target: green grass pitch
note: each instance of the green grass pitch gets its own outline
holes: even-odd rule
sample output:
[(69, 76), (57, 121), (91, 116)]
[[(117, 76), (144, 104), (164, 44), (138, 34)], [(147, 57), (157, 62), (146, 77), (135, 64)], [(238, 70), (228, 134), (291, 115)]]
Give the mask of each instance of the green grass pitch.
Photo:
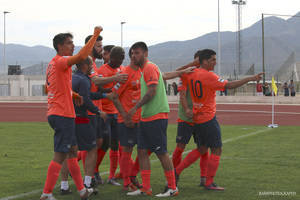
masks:
[[(199, 160), (189, 168), (182, 172), (178, 186), (179, 190), (179, 195), (173, 199), (199, 200), (226, 199), (236, 200), (277, 199), (300, 199), (300, 150), (299, 146), (300, 136), (300, 127), (284, 126), (275, 129), (259, 126), (222, 126), (223, 153), (221, 158), (220, 165), (215, 181), (221, 186), (225, 187), (225, 191), (221, 192), (207, 191), (198, 186), (200, 181)], [(3, 200), (7, 197), (29, 192), (34, 191), (32, 194), (12, 199), (24, 200), (39, 199), (45, 180), (48, 165), (53, 155), (53, 132), (47, 123), (0, 123), (0, 200)], [(127, 197), (120, 187), (105, 184), (99, 187), (99, 194), (91, 198), (104, 200), (117, 199), (152, 199), (156, 197)], [(152, 162), (151, 167), (152, 171), (151, 178), (151, 183), (154, 194), (160, 193), (163, 189), (165, 185), (165, 179), (163, 171), (155, 155), (151, 155)], [(170, 155), (175, 148), (176, 125), (169, 125), (168, 130), (168, 148)], [(68, 200), (79, 199), (75, 186), (70, 179), (73, 194), (68, 196), (60, 196), (58, 192), (59, 187), (55, 188), (54, 195), (59, 200)], [(107, 172), (109, 169), (109, 161), (107, 155), (100, 167), (100, 172)], [(186, 151), (193, 149), (195, 145), (192, 138), (188, 147), (187, 145)], [(274, 192), (273, 194), (261, 195), (265, 192)], [(101, 176), (106, 179), (107, 175)]]

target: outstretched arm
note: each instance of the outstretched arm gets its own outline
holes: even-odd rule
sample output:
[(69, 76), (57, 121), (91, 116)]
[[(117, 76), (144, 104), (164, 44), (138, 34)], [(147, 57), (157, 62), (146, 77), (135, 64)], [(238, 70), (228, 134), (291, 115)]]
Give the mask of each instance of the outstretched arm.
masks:
[(249, 77), (239, 80), (232, 81), (228, 82), (225, 86), (225, 89), (232, 89), (237, 88), (249, 82), (250, 81), (256, 81), (261, 80), (263, 73), (259, 73), (259, 74)]
[(193, 71), (194, 68), (195, 70), (195, 67), (188, 67), (184, 69), (171, 72), (166, 72), (162, 74), (164, 75), (162, 75), (164, 80), (167, 80), (176, 78), (180, 76), (185, 73), (189, 73)]
[(199, 67), (200, 66), (199, 59), (198, 57), (194, 59), (195, 60), (191, 62), (186, 65), (180, 67), (175, 70), (177, 71), (182, 70), (187, 68), (190, 67), (194, 67), (192, 66)]
[(91, 79), (95, 85), (100, 86), (98, 85), (103, 85), (113, 82), (119, 82), (123, 83), (127, 80), (128, 76), (128, 74), (116, 74), (116, 75), (109, 77), (103, 77), (93, 76)]

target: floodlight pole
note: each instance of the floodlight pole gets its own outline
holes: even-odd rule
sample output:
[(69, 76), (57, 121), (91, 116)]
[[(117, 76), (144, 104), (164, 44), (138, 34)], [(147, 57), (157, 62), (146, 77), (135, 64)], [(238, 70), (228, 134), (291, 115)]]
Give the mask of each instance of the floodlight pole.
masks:
[(121, 22), (121, 47), (123, 47), (123, 24), (127, 23), (125, 22)]
[(4, 16), (4, 36), (3, 51), (3, 65), (5, 72), (6, 70), (6, 14), (11, 13), (7, 11), (5, 11), (3, 12)]
[(220, 26), (220, 3), (219, 1), (221, 0), (218, 0), (218, 74), (220, 77), (221, 73), (221, 41)]
[(263, 80), (263, 86), (265, 83), (265, 52), (264, 47), (265, 49), (264, 42), (264, 15), (262, 12), (262, 64)]

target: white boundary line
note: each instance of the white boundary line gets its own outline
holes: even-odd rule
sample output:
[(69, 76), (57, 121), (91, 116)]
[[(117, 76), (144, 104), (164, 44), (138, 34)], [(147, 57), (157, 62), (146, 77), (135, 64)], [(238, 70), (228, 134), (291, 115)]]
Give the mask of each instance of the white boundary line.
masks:
[[(264, 129), (253, 132), (247, 134), (232, 138), (227, 139), (222, 142), (224, 144), (238, 140), (255, 135), (262, 133), (267, 132), (273, 129), (271, 128), (264, 128)], [(30, 192), (20, 194), (12, 196), (1, 198), (0, 200), (11, 200), (27, 196), (33, 194), (41, 193), (42, 191), (42, 189), (37, 189), (39, 190), (34, 190)], [(183, 154), (187, 154), (191, 152), (193, 150), (190, 150), (183, 152)], [(158, 159), (154, 159), (156, 160), (151, 160), (151, 163), (157, 162), (160, 160)], [(106, 171), (108, 172), (99, 173), (102, 175), (108, 174), (110, 172)], [(170, 156), (171, 158), (171, 155)]]
[[(215, 110), (218, 112), (224, 112), (239, 113), (264, 113), (269, 114), (273, 112), (269, 111), (264, 111), (248, 110)], [(298, 112), (274, 112), (277, 114), (287, 114), (296, 115), (300, 115), (300, 113)], [(170, 108), (171, 111), (178, 111), (178, 109), (176, 108)]]

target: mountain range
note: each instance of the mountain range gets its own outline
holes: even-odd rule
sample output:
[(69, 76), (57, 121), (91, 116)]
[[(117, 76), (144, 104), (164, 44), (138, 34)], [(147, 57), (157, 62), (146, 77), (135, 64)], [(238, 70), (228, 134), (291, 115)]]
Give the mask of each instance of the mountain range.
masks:
[[(294, 17), (285, 20), (274, 16), (264, 18), (265, 40), (265, 64), (267, 73), (275, 73), (293, 51), (295, 53), (295, 59), (300, 62), (300, 18)], [(209, 48), (214, 49), (217, 53), (218, 42), (217, 38), (218, 32), (212, 32), (190, 40), (182, 41), (170, 41), (157, 44), (149, 47), (149, 59), (160, 66), (162, 71), (169, 71), (187, 63), (193, 59), (193, 54), (199, 49)], [(262, 26), (260, 20), (249, 27), (241, 30), (241, 74), (246, 73), (253, 63), (256, 73), (262, 70)], [(6, 59), (7, 64), (19, 64), (23, 69), (33, 65), (45, 65), (55, 54), (55, 50), (41, 45), (30, 47), (18, 44), (6, 44)], [(226, 31), (221, 33), (221, 74), (233, 74), (237, 67), (236, 66), (237, 32)], [(3, 44), (0, 42), (0, 49), (3, 50)], [(81, 48), (76, 46), (75, 52)], [(126, 59), (125, 64), (128, 64), (128, 59)], [(129, 48), (125, 48), (126, 53)], [(300, 11), (299, 13), (295, 15), (300, 15)]]

